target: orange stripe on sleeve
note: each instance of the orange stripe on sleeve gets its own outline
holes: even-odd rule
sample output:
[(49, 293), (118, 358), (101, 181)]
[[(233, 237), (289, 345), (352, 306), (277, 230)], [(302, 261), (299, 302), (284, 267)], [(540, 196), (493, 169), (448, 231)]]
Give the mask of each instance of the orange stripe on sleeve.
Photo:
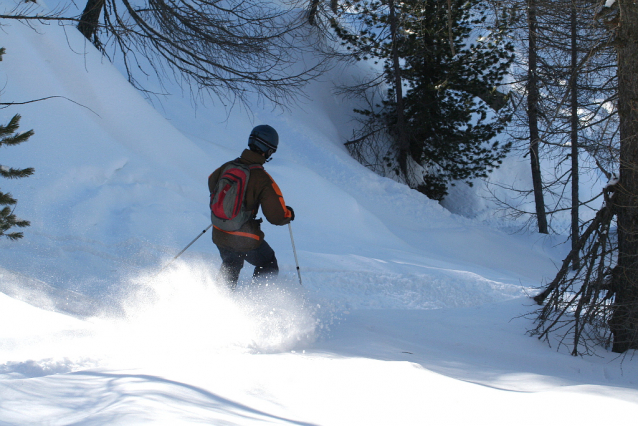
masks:
[(283, 195), (279, 187), (272, 177), (266, 172), (266, 173), (270, 178), (272, 182), (272, 186), (275, 192), (279, 197), (279, 200), (281, 204), (282, 208), (284, 212), (284, 218), (291, 218), (292, 216), (291, 212), (290, 211), (286, 206), (283, 196)]

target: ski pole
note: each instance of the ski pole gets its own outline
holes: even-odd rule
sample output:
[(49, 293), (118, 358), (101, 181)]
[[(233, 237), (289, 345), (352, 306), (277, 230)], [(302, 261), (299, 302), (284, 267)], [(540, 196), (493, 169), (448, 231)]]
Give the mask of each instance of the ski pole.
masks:
[(167, 263), (154, 277), (158, 275), (180, 256), (194, 243), (205, 233), (214, 225), (211, 224), (205, 229), (194, 239), (182, 250)]
[(288, 224), (292, 245), (295, 260), (296, 264), (296, 268), (298, 275), (300, 285), (302, 285), (303, 287), (299, 264), (298, 260), (294, 241), (291, 224), (289, 222)]

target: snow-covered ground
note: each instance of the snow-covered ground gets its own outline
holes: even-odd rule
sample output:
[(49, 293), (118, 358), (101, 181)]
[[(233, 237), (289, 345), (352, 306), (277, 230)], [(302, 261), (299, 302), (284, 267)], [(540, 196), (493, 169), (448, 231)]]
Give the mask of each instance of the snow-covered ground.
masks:
[[(34, 177), (0, 183), (0, 187), (18, 198), (17, 214), (33, 223), (19, 242), (0, 241), (0, 425), (265, 424), (327, 425), (594, 424), (632, 421), (638, 405), (638, 366), (632, 356), (622, 359), (601, 349), (596, 357), (576, 358), (525, 334), (534, 325), (527, 314), (535, 309), (527, 295), (552, 276), (566, 251), (563, 240), (521, 233), (511, 235), (480, 222), (452, 214), (423, 195), (367, 171), (348, 156), (341, 144), (351, 133), (350, 106), (330, 94), (330, 79), (341, 78), (338, 71), (312, 87), (298, 106), (282, 112), (256, 106), (250, 115), (239, 109), (229, 114), (217, 104), (193, 108), (190, 100), (178, 94), (152, 106), (72, 28), (36, 25), (36, 31), (18, 23), (3, 23), (0, 45), (8, 50), (0, 65), (3, 103), (53, 96), (65, 97), (0, 110), (1, 123), (20, 112), (23, 129), (37, 132), (27, 143), (0, 151), (0, 164), (36, 168)], [(220, 260), (208, 233), (159, 275), (155, 274), (209, 224), (207, 177), (219, 164), (240, 154), (252, 125), (271, 123), (280, 133), (281, 147), (267, 167), (298, 216), (292, 224), (304, 286), (298, 284), (288, 228), (263, 225), (268, 241), (277, 253), (281, 269), (280, 280), (260, 287), (250, 285), (251, 268), (244, 268), (237, 293), (230, 293), (215, 281)], [(457, 196), (458, 211), (476, 200)]]

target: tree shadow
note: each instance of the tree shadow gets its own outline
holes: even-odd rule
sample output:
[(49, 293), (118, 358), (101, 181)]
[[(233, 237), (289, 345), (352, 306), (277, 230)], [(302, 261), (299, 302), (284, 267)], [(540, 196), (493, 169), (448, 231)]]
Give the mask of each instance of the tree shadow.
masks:
[(152, 422), (169, 419), (177, 419), (181, 422), (189, 422), (220, 425), (240, 425), (258, 423), (270, 423), (303, 426), (316, 426), (316, 424), (287, 418), (268, 413), (218, 395), (200, 387), (157, 376), (142, 374), (110, 373), (95, 371), (83, 371), (61, 375), (51, 376), (49, 380), (32, 386), (19, 386), (4, 382), (15, 396), (11, 400), (0, 404), (0, 411), (13, 410), (16, 420), (23, 421), (28, 417), (33, 421), (40, 421), (27, 408), (31, 406), (45, 404), (55, 408), (65, 424), (112, 424), (121, 421), (145, 421)]
[(331, 340), (317, 344), (315, 350), (346, 358), (359, 357), (394, 362), (408, 362), (417, 364), (427, 370), (458, 380), (505, 391), (522, 392), (535, 392), (571, 386), (590, 385), (628, 390), (634, 400), (638, 389), (635, 379), (638, 368), (636, 364), (624, 363), (614, 354), (609, 353), (588, 357), (575, 357), (556, 345), (550, 348), (547, 344), (525, 334), (531, 323), (529, 319), (520, 316), (522, 299), (515, 299), (507, 302), (476, 307), (435, 310), (360, 310), (349, 317), (350, 325), (343, 330), (335, 329)]

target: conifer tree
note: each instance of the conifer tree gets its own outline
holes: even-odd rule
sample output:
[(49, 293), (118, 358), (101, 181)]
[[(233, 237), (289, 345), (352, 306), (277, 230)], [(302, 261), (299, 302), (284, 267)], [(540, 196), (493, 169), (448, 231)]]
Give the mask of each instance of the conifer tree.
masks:
[[(7, 232), (14, 227), (26, 227), (30, 225), (28, 221), (20, 219), (15, 215), (12, 207), (18, 202), (11, 194), (0, 191), (0, 237), (6, 237), (12, 240), (16, 240), (23, 237), (22, 232)], [(16, 114), (7, 125), (0, 124), (0, 148), (7, 146), (15, 146), (28, 140), (33, 134), (32, 130), (22, 133), (16, 133), (19, 127), (20, 115)], [(11, 179), (28, 177), (33, 174), (34, 168), (17, 169), (0, 164), (0, 176)], [(5, 48), (0, 48), (0, 61), (5, 52)]]
[[(384, 63), (383, 79), (376, 79), (377, 85), (388, 87), (381, 103), (372, 103), (370, 109), (360, 111), (365, 118), (363, 127), (347, 145), (356, 158), (392, 171), (410, 186), (439, 201), (447, 194), (447, 187), (457, 181), (469, 181), (484, 176), (498, 166), (510, 147), (494, 141), (495, 136), (502, 131), (509, 117), (505, 96), (498, 92), (498, 88), (513, 58), (511, 45), (504, 40), (505, 27), (499, 25), (487, 26), (488, 12), (479, 1), (444, 0), (410, 1), (397, 2), (390, 0), (369, 1), (355, 0), (348, 3), (354, 25), (334, 25), (339, 35), (357, 59), (371, 59)], [(385, 136), (391, 140), (386, 149), (374, 149), (382, 158), (365, 159), (365, 150)]]

